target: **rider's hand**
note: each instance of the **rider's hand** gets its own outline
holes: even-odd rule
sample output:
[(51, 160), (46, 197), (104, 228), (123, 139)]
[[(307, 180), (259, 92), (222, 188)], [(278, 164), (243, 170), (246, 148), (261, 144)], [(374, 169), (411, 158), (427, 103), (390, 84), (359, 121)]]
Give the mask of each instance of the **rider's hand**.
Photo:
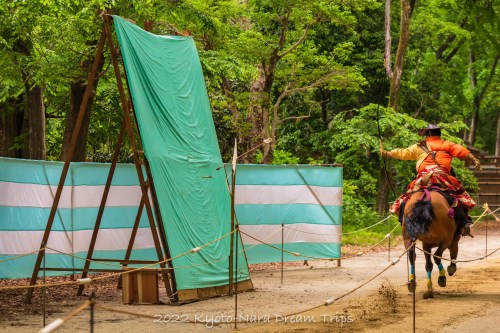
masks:
[(380, 152), (381, 157), (385, 158), (390, 157), (390, 153), (387, 151), (383, 149), (382, 141), (380, 141), (379, 154)]
[(473, 163), (475, 171), (476, 170), (482, 170), (481, 165), (478, 159), (471, 154), (473, 153), (469, 153), (467, 156), (467, 159), (471, 161)]

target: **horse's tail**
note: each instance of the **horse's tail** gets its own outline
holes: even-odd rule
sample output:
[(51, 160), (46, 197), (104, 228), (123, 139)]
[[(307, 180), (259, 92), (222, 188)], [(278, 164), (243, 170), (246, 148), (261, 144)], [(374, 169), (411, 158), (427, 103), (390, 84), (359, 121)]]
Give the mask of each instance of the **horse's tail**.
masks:
[(408, 215), (405, 215), (405, 227), (408, 234), (414, 241), (418, 236), (424, 234), (428, 231), (430, 225), (435, 216), (431, 202), (427, 200), (420, 200), (415, 202), (412, 209)]

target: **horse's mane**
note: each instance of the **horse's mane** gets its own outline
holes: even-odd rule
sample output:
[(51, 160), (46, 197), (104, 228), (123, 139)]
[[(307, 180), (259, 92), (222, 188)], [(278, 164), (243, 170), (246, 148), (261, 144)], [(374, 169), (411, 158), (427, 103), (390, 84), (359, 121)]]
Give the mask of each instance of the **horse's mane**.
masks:
[(431, 223), (435, 216), (431, 202), (426, 200), (420, 200), (415, 202), (411, 211), (408, 215), (405, 215), (405, 225), (406, 231), (410, 237), (414, 240), (420, 235), (425, 234), (428, 230)]

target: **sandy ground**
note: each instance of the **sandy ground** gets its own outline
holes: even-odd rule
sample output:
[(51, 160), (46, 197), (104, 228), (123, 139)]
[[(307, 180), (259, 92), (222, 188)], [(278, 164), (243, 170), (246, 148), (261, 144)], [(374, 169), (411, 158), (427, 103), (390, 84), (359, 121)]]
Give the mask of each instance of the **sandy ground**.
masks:
[[(256, 291), (238, 294), (237, 315), (235, 315), (235, 297), (221, 297), (179, 306), (167, 305), (124, 305), (121, 301), (121, 292), (116, 290), (113, 281), (96, 289), (96, 301), (100, 304), (119, 310), (152, 316), (157, 319), (143, 318), (130, 314), (117, 313), (96, 309), (94, 332), (101, 332), (232, 332), (235, 325), (226, 323), (234, 318), (238, 318), (237, 331), (248, 332), (405, 332), (413, 330), (413, 295), (409, 293), (405, 285), (407, 278), (406, 255), (396, 265), (391, 265), (392, 260), (403, 252), (402, 245), (391, 248), (390, 261), (387, 249), (342, 261), (341, 267), (337, 267), (335, 261), (310, 261), (308, 266), (298, 263), (285, 265), (282, 285), (280, 265), (274, 265), (262, 271), (260, 266), (253, 267), (251, 277)], [(500, 250), (486, 259), (458, 264), (458, 272), (448, 279), (448, 285), (444, 288), (437, 286), (437, 268), (433, 275), (435, 294), (434, 299), (423, 299), (422, 295), (426, 288), (424, 279), (425, 275), (423, 254), (419, 250), (417, 259), (416, 332), (471, 332), (475, 331), (498, 332), (500, 325)], [(25, 292), (0, 291), (0, 303), (8, 302), (9, 306), (0, 307), (0, 332), (37, 332), (42, 326), (41, 291), (36, 291), (34, 305), (23, 305)], [(50, 289), (51, 296), (46, 306), (46, 323), (68, 315), (88, 298), (74, 296), (76, 289), (72, 286), (65, 288), (59, 297), (56, 290)], [(479, 231), (474, 239), (461, 239), (459, 260), (475, 259), (485, 255), (486, 236)], [(89, 332), (89, 311), (85, 310), (65, 323), (57, 332)], [(500, 231), (498, 227), (494, 233), (490, 231), (487, 239), (489, 252), (500, 248)], [(337, 298), (356, 288), (389, 266), (388, 270), (366, 285), (328, 306), (323, 305), (325, 301)], [(299, 313), (294, 316), (285, 318), (285, 314)], [(184, 323), (192, 320), (199, 323)], [(247, 319), (253, 323), (244, 323)]]

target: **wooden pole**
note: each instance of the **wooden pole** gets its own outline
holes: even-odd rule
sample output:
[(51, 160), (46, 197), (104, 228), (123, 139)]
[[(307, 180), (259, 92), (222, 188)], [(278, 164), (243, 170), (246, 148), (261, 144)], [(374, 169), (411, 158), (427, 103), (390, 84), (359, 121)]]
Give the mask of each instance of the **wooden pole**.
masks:
[(231, 230), (230, 243), (229, 268), (229, 296), (231, 297), (233, 293), (233, 267), (234, 253), (235, 219), (235, 212), (234, 208), (235, 200), (235, 183), (236, 175), (234, 169), (232, 172), (232, 177), (231, 200), (231, 225), (230, 232)]
[(390, 257), (391, 241), (391, 235), (389, 232), (388, 243), (388, 261), (390, 261)]
[(488, 254), (488, 223), (486, 220), (485, 227), (486, 227), (485, 230), (485, 260), (487, 260)]
[(231, 224), (230, 231), (231, 229), (230, 244), (229, 267), (229, 296), (232, 297), (233, 277), (233, 271), (234, 249), (234, 243), (235, 231), (235, 199), (236, 177), (237, 150), (237, 142), (235, 138), (233, 153), (232, 164), (232, 177), (231, 200)]
[(235, 318), (234, 316), (235, 321), (234, 324), (235, 324), (234, 328), (237, 329), (238, 307), (238, 233), (239, 229), (240, 228), (236, 227), (235, 238), (235, 254), (236, 252), (235, 261), (235, 282), (234, 286), (235, 290)]
[[(120, 152), (122, 147), (125, 130), (125, 123), (123, 120), (118, 139), (113, 155), (112, 161), (105, 185), (102, 197), (97, 216), (88, 250), (86, 260), (84, 264), (84, 269), (81, 278), (86, 278), (88, 274), (87, 270), (90, 266), (94, 250), (104, 211), (111, 185)], [(78, 297), (82, 295), (84, 288), (83, 284), (78, 287), (77, 293)]]
[[(42, 289), (42, 296), (43, 308), (42, 312), (43, 318), (43, 327), (47, 326), (46, 325), (46, 289), (45, 285)], [(44, 248), (43, 253), (43, 285), (47, 284), (46, 283), (46, 269), (45, 271), (46, 265), (46, 251)]]
[(282, 223), (281, 243), (281, 284), (283, 284), (284, 266), (284, 223)]
[[(153, 178), (148, 160), (144, 157), (145, 166), (150, 185), (150, 189), (152, 194), (153, 203), (153, 207), (155, 214), (158, 226), (160, 236), (160, 240), (162, 243), (166, 259), (172, 259), (171, 254), (169, 248), (167, 239), (165, 226), (163, 220), (160, 210)], [(172, 284), (172, 288), (175, 292), (176, 288), (176, 281), (174, 272), (174, 268), (172, 260), (168, 260), (168, 266), (171, 270), (167, 270), (168, 276), (171, 280)], [(173, 292), (173, 301), (176, 302), (178, 301), (177, 293)], [(138, 134), (140, 138), (140, 133), (138, 133)]]
[[(147, 198), (142, 197), (141, 200), (136, 217), (132, 231), (124, 258), (124, 261), (122, 265), (122, 268), (128, 266), (128, 262), (130, 258), (133, 247), (137, 233), (138, 228), (140, 223), (140, 219), (141, 219), (144, 206), (144, 200), (147, 200)], [(120, 274), (117, 288), (121, 290), (122, 282), (122, 274), (121, 276)]]
[[(69, 169), (70, 163), (75, 151), (76, 143), (77, 142), (92, 90), (93, 90), (98, 67), (103, 55), (103, 51), (106, 34), (104, 30), (103, 30), (98, 44), (95, 58), (87, 79), (87, 86), (84, 94), (75, 126), (72, 134), (65, 161), (54, 199), (40, 247), (41, 250), (44, 244), (48, 244), (48, 240), (62, 192), (65, 180)], [(33, 273), (30, 281), (30, 285), (34, 285), (38, 276), (39, 271), (43, 255), (40, 250), (38, 254), (34, 267)], [(33, 288), (29, 288), (26, 296), (25, 303), (31, 303)]]

